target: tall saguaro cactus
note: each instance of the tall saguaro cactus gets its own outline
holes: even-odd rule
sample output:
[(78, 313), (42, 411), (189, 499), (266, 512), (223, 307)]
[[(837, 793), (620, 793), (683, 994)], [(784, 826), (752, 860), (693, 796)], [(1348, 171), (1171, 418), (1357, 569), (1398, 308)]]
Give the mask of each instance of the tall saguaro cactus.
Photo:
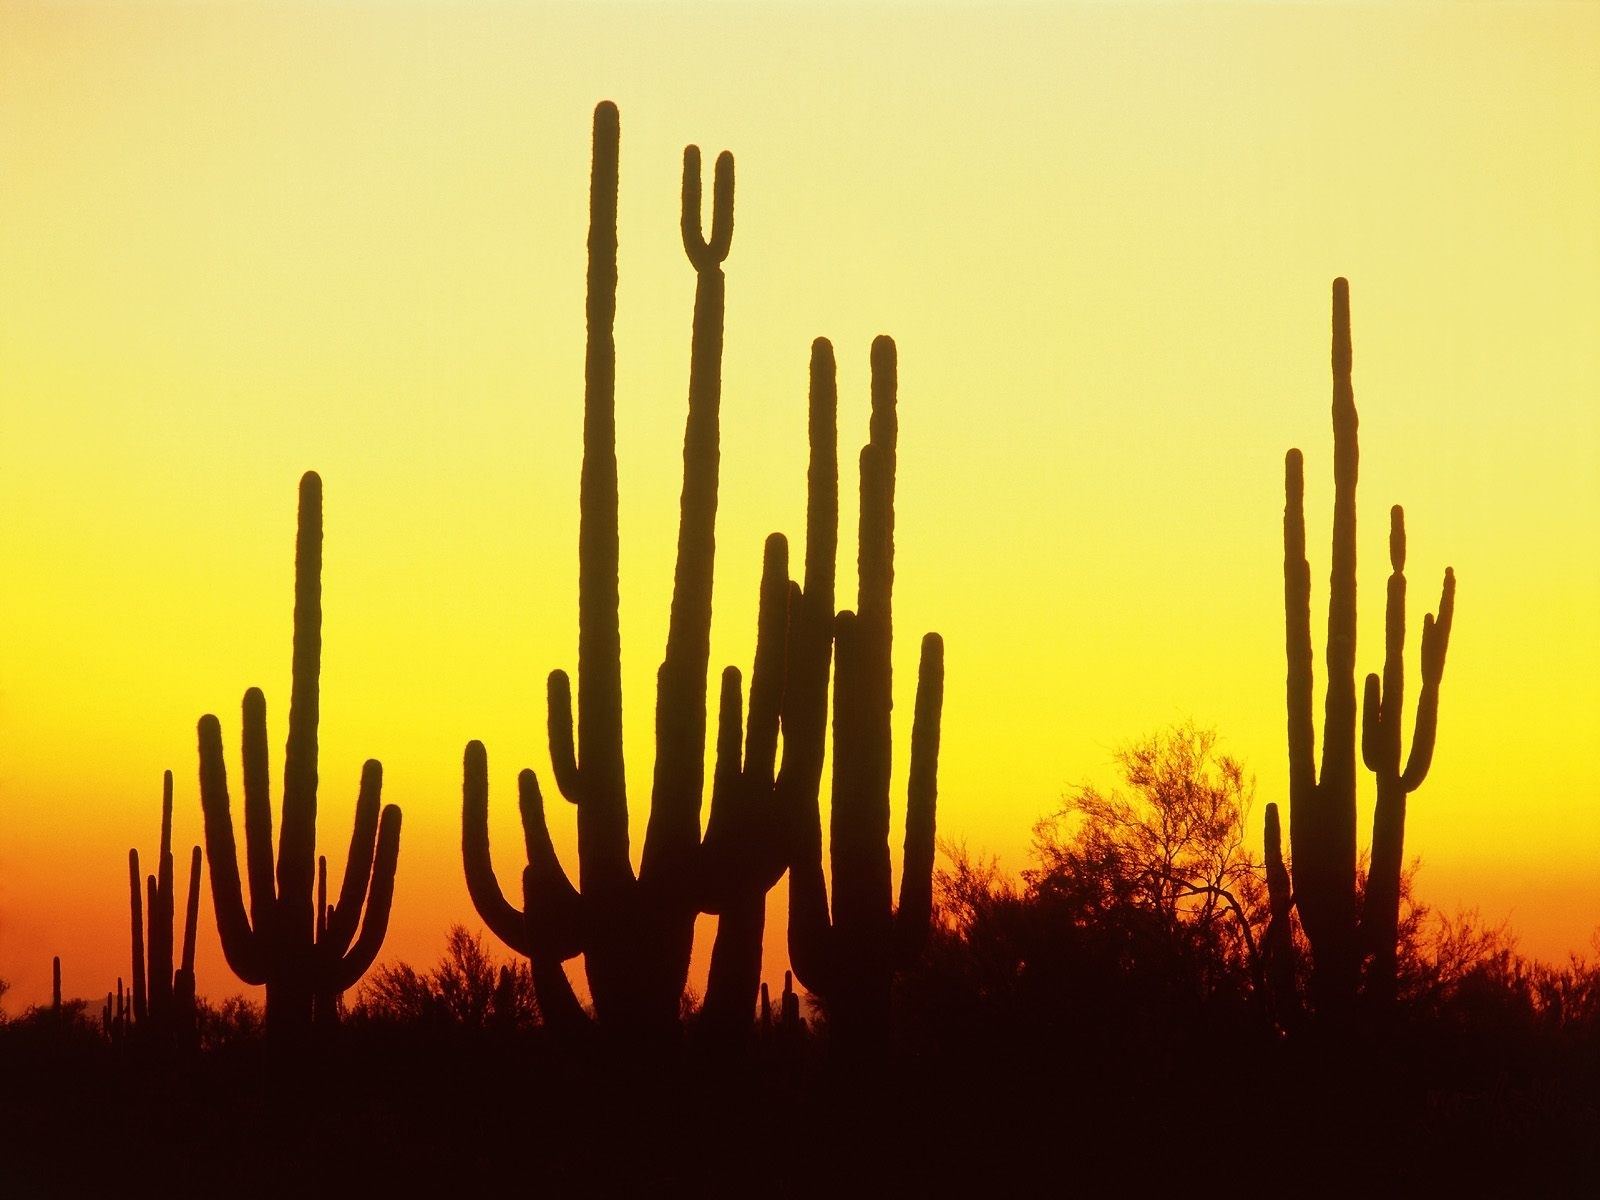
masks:
[[(869, 1049), (884, 1044), (888, 1034), (890, 986), (895, 969), (920, 949), (929, 927), (935, 834), (937, 766), (944, 675), (942, 639), (930, 632), (922, 641), (912, 735), (902, 881), (898, 909), (894, 906), (888, 841), (890, 825), (893, 541), (897, 422), (897, 361), (893, 340), (881, 336), (873, 343), (870, 439), (861, 452), (857, 611), (840, 611), (834, 619), (835, 673), (833, 719), (834, 766), (831, 810), (832, 912), (822, 868), (820, 813), (816, 789), (803, 798), (790, 874), (789, 950), (795, 974), (807, 989), (826, 998), (832, 1028), (847, 1049)], [(813, 395), (817, 393), (816, 370), (832, 371), (832, 355), (813, 359)]]
[[(194, 964), (201, 864), (201, 847), (192, 848), (181, 959), (175, 971), (173, 935), (175, 916), (174, 867), (171, 845), (173, 778), (170, 770), (164, 774), (160, 841), (157, 874), (141, 879), (137, 848), (129, 850), (130, 904), (132, 919), (132, 989), (134, 1022), (166, 1036), (193, 1028), (195, 992)], [(146, 900), (141, 904), (141, 886)]]
[(677, 560), (666, 653), (658, 675), (655, 764), (651, 812), (638, 876), (631, 865), (623, 753), (618, 583), (618, 501), (615, 447), (615, 316), (619, 123), (616, 107), (607, 101), (595, 108), (591, 175), (583, 465), (580, 486), (579, 652), (576, 730), (569, 677), (559, 670), (548, 678), (549, 730), (553, 771), (560, 793), (577, 808), (579, 881), (574, 889), (551, 849), (538, 782), (530, 771), (521, 774), (522, 814), (528, 858), (522, 914), (503, 898), (488, 861), (486, 764), (480, 743), (468, 745), (463, 809), (463, 855), (470, 891), (485, 922), (509, 944), (530, 954), (546, 1014), (574, 1015), (575, 1005), (557, 968), (561, 959), (583, 953), (591, 994), (600, 1023), (622, 1031), (663, 1031), (676, 1027), (697, 912), (713, 569), (719, 464), (719, 419), (725, 283), (722, 267), (731, 246), (734, 190), (733, 157), (724, 152), (716, 162), (711, 236), (701, 237), (700, 151), (685, 150), (682, 198), (683, 241), (697, 276)]
[(300, 482), (296, 559), (292, 678), (279, 845), (274, 869), (267, 754), (266, 704), (259, 688), (244, 693), (242, 746), (246, 859), (251, 911), (246, 915), (236, 850), (219, 720), (208, 713), (198, 724), (201, 793), (206, 848), (220, 938), (228, 965), (245, 983), (266, 986), (268, 1033), (293, 1034), (312, 1023), (335, 1020), (337, 996), (354, 984), (375, 960), (387, 930), (399, 849), (401, 813), (396, 805), (380, 806), (382, 769), (375, 759), (363, 767), (352, 836), (338, 902), (328, 913), (315, 898), (318, 728), (321, 639), (322, 490), (320, 477), (309, 471)]
[(1343, 278), (1334, 281), (1332, 351), (1335, 502), (1326, 660), (1327, 674), (1321, 778), (1314, 760), (1313, 699), (1313, 656), (1310, 625), (1310, 567), (1306, 559), (1303, 457), (1297, 448), (1286, 454), (1284, 544), (1290, 809), (1290, 828), (1297, 906), (1313, 952), (1312, 1002), (1329, 1016), (1348, 1010), (1356, 992), (1360, 963), (1355, 886), (1356, 835), (1355, 698), (1356, 600), (1356, 488), (1358, 471), (1357, 416), (1353, 395), (1348, 284)]
[(1363, 943), (1373, 956), (1367, 977), (1367, 992), (1379, 1003), (1392, 998), (1395, 989), (1398, 916), (1407, 795), (1419, 788), (1430, 768), (1436, 738), (1439, 692), (1453, 618), (1455, 583), (1453, 569), (1445, 569), (1437, 620), (1431, 613), (1424, 618), (1421, 648), (1422, 688), (1418, 700), (1410, 754), (1401, 770), (1401, 724), (1403, 719), (1406, 580), (1404, 574), (1406, 539), (1403, 509), (1397, 505), (1391, 509), (1390, 556), (1392, 570), (1387, 589), (1383, 678), (1370, 673), (1365, 680), (1362, 749), (1365, 766), (1375, 774), (1377, 790), (1369, 880), (1362, 915)]
[(1365, 762), (1380, 775), (1372, 869), (1362, 923), (1358, 924), (1355, 879), (1356, 849), (1356, 488), (1358, 471), (1357, 416), (1353, 393), (1348, 283), (1343, 278), (1334, 280), (1332, 347), (1335, 498), (1329, 608), (1323, 754), (1320, 779), (1314, 762), (1313, 661), (1310, 627), (1310, 568), (1305, 556), (1303, 459), (1298, 449), (1286, 456), (1284, 542), (1290, 813), (1295, 902), (1313, 952), (1312, 999), (1318, 1012), (1336, 1021), (1347, 1015), (1356, 997), (1364, 953), (1374, 952), (1379, 997), (1392, 989), (1405, 793), (1420, 783), (1432, 757), (1438, 690), (1453, 608), (1454, 576), (1447, 568), (1438, 624), (1428, 621), (1423, 639), (1424, 679), (1413, 758), (1404, 775), (1399, 772), (1399, 724), (1403, 676), (1400, 663), (1404, 639), (1403, 514), (1393, 509), (1384, 681), (1369, 676), (1363, 746)]

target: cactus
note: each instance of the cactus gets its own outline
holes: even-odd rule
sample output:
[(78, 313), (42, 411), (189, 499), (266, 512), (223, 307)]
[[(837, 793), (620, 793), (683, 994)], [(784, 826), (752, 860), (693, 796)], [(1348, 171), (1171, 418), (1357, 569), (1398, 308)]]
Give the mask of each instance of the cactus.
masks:
[[(548, 690), (551, 755), (558, 789), (578, 810), (579, 882), (574, 888), (552, 850), (538, 781), (530, 770), (518, 776), (525, 846), (524, 909), (519, 912), (502, 894), (488, 858), (486, 752), (477, 741), (466, 747), (463, 793), (463, 862), (474, 905), (493, 933), (530, 959), (545, 1021), (573, 1026), (583, 1017), (559, 963), (582, 952), (598, 1021), (617, 1030), (660, 1034), (676, 1028), (698, 911), (722, 911), (710, 1007), (723, 1011), (748, 981), (743, 1023), (751, 1020), (759, 953), (764, 895), (784, 869), (775, 811), (755, 794), (771, 787), (778, 723), (787, 581), (786, 548), (780, 538), (768, 543), (749, 741), (742, 767), (739, 760), (739, 674), (724, 676), (711, 821), (702, 846), (701, 816), (719, 451), (720, 368), (725, 296), (724, 262), (731, 246), (734, 180), (732, 155), (722, 153), (716, 162), (711, 237), (701, 236), (701, 155), (693, 145), (685, 149), (681, 211), (684, 248), (697, 276), (677, 560), (666, 655), (658, 674), (655, 765), (650, 816), (638, 877), (630, 864), (621, 728), (614, 338), (619, 127), (616, 107), (604, 102), (595, 111), (590, 215), (583, 469), (581, 479), (579, 659), (576, 736), (570, 682), (564, 672), (551, 673)], [(765, 827), (759, 849), (750, 840), (752, 818)]]
[(1284, 541), (1290, 813), (1290, 829), (1297, 905), (1313, 954), (1312, 998), (1318, 1011), (1332, 1017), (1347, 1011), (1355, 996), (1360, 959), (1356, 930), (1355, 861), (1356, 854), (1355, 803), (1356, 484), (1358, 471), (1357, 414), (1353, 399), (1348, 284), (1341, 278), (1333, 281), (1333, 408), (1335, 499), (1327, 649), (1327, 681), (1321, 777), (1314, 762), (1313, 699), (1313, 658), (1310, 628), (1310, 569), (1305, 554), (1303, 458), (1298, 448), (1286, 454)]
[[(1392, 961), (1405, 791), (1397, 778), (1403, 630), (1403, 525), (1396, 509), (1390, 541), (1396, 575), (1390, 580), (1385, 683), (1368, 678), (1363, 753), (1379, 775), (1380, 801), (1375, 825), (1373, 878), (1382, 873), (1375, 899), (1369, 891), (1367, 927), (1358, 926), (1356, 902), (1355, 736), (1357, 415), (1353, 394), (1348, 283), (1343, 278), (1334, 280), (1332, 349), (1335, 500), (1329, 610), (1323, 755), (1320, 780), (1314, 762), (1312, 643), (1310, 631), (1310, 568), (1305, 556), (1303, 459), (1298, 449), (1286, 455), (1284, 541), (1290, 812), (1295, 899), (1312, 951), (1312, 1001), (1319, 1013), (1336, 1022), (1347, 1016), (1355, 999), (1364, 949), (1374, 949)], [(1415, 787), (1431, 758), (1438, 689), (1454, 596), (1454, 575), (1447, 570), (1439, 622), (1424, 637), (1424, 692), (1418, 720)]]
[[(822, 866), (818, 790), (798, 796), (790, 890), (789, 946), (794, 972), (806, 988), (825, 997), (831, 1027), (847, 1052), (882, 1048), (888, 1038), (889, 996), (894, 971), (921, 951), (930, 922), (936, 805), (936, 777), (943, 689), (943, 645), (936, 633), (922, 641), (912, 737), (903, 869), (898, 910), (893, 906), (888, 842), (891, 762), (892, 602), (897, 370), (895, 345), (881, 336), (872, 345), (871, 438), (861, 452), (857, 612), (842, 611), (834, 618), (835, 674), (833, 718), (834, 743), (831, 832), (833, 894), (831, 912)], [(813, 394), (833, 392), (831, 381), (818, 384), (816, 372), (832, 375), (830, 350), (813, 356)]]
[(54, 956), (52, 970), (52, 1014), (55, 1019), (59, 1020), (61, 1016), (62, 1006), (61, 961), (59, 956)]
[(130, 907), (132, 918), (132, 1014), (135, 1026), (165, 1036), (192, 1033), (194, 1022), (194, 959), (202, 849), (198, 845), (192, 848), (181, 964), (173, 969), (174, 877), (171, 843), (173, 780), (170, 770), (164, 773), (158, 874), (144, 878), (144, 901), (141, 905), (140, 867), (137, 849), (129, 850)]
[(1363, 763), (1375, 774), (1377, 791), (1369, 878), (1362, 914), (1362, 944), (1373, 956), (1366, 978), (1368, 996), (1380, 1003), (1392, 998), (1395, 987), (1398, 914), (1407, 795), (1423, 783), (1431, 764), (1437, 728), (1439, 691), (1453, 617), (1455, 582), (1453, 570), (1446, 567), (1437, 619), (1431, 613), (1424, 618), (1421, 651), (1423, 687), (1418, 700), (1411, 751), (1401, 771), (1401, 727), (1403, 698), (1406, 582), (1404, 572), (1406, 546), (1403, 509), (1397, 505), (1391, 509), (1390, 556), (1392, 571), (1387, 587), (1384, 675), (1369, 674), (1365, 681), (1362, 743)]
[(354, 984), (376, 958), (387, 929), (399, 848), (401, 812), (394, 804), (384, 806), (380, 818), (381, 764), (370, 759), (363, 768), (351, 841), (338, 902), (331, 910), (313, 898), (317, 793), (317, 743), (321, 634), (322, 484), (315, 472), (308, 472), (300, 482), (296, 554), (292, 684), (284, 775), (280, 842), (274, 879), (265, 700), (259, 688), (246, 691), (243, 702), (244, 823), (251, 912), (245, 911), (232, 822), (219, 720), (208, 713), (198, 724), (201, 789), (206, 852), (220, 939), (228, 965), (246, 984), (266, 986), (268, 1035), (294, 1035), (312, 1024), (336, 1020), (338, 995)]

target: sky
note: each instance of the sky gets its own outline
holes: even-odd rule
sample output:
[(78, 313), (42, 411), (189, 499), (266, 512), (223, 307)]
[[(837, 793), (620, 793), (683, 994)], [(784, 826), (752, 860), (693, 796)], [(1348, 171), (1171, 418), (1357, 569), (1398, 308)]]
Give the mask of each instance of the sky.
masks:
[[(1527, 953), (1589, 952), (1600, 914), (1600, 786), (1593, 768), (1600, 689), (1600, 7), (1592, 4), (990, 4), (12, 3), (0, 7), (0, 965), (10, 1013), (48, 998), (54, 954), (68, 995), (103, 996), (127, 970), (127, 849), (154, 861), (163, 769), (176, 772), (176, 857), (201, 840), (195, 721), (216, 713), (235, 774), (243, 690), (266, 691), (276, 783), (288, 704), (296, 481), (315, 468), (326, 492), (319, 844), (341, 865), (362, 761), (375, 756), (406, 821), (386, 959), (432, 964), (453, 921), (478, 929), (458, 858), (462, 747), (488, 745), (495, 860), (508, 887), (519, 869), (515, 772), (549, 773), (543, 679), (574, 665), (590, 114), (602, 98), (621, 109), (617, 381), (625, 731), (636, 858), (647, 814), (654, 690), (670, 599), (694, 277), (678, 235), (682, 147), (736, 156), (735, 232), (728, 262), (713, 667), (750, 664), (763, 537), (778, 529), (803, 553), (806, 366), (813, 337), (829, 336), (840, 360), (841, 596), (853, 594), (853, 448), (866, 440), (870, 340), (894, 335), (900, 358), (894, 842), (898, 856), (918, 635), (938, 629), (947, 643), (938, 829), (1014, 872), (1029, 866), (1030, 829), (1082, 783), (1114, 784), (1117, 749), (1184, 720), (1212, 729), (1255, 778), (1257, 808), (1286, 792), (1281, 526), (1284, 451), (1304, 450), (1319, 697), (1332, 502), (1329, 283), (1349, 278), (1361, 444), (1358, 672), (1380, 669), (1388, 506), (1408, 514), (1412, 687), (1421, 622), (1449, 565), (1460, 581), (1431, 776), (1411, 799), (1406, 838), (1424, 900), (1510, 924)], [(217, 998), (239, 990), (218, 951), (206, 885), (198, 989)], [(770, 895), (766, 977), (784, 968), (783, 882)], [(573, 813), (556, 805), (555, 843), (575, 876)], [(694, 986), (703, 986), (711, 923), (702, 918)], [(1372, 776), (1361, 773), (1361, 840), (1370, 828)]]

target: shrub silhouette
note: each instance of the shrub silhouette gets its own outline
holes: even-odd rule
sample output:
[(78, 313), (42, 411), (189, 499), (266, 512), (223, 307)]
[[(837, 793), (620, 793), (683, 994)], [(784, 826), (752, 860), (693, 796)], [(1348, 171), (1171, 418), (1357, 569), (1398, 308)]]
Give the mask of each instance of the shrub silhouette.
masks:
[(1377, 993), (1393, 994), (1395, 928), (1402, 849), (1405, 794), (1419, 784), (1430, 762), (1436, 725), (1438, 688), (1453, 610), (1454, 576), (1447, 568), (1438, 622), (1426, 622), (1424, 637), (1424, 682), (1412, 759), (1403, 776), (1398, 769), (1404, 616), (1404, 518), (1398, 506), (1392, 511), (1391, 558), (1394, 565), (1387, 610), (1385, 678), (1369, 677), (1362, 753), (1379, 778), (1379, 803), (1374, 828), (1373, 892), (1364, 923), (1359, 925), (1356, 892), (1356, 692), (1356, 491), (1359, 455), (1353, 386), (1348, 283), (1342, 277), (1333, 283), (1332, 357), (1335, 496), (1327, 646), (1327, 678), (1321, 775), (1314, 762), (1313, 659), (1310, 625), (1310, 569), (1305, 546), (1303, 457), (1291, 448), (1285, 462), (1284, 558), (1291, 843), (1295, 901), (1313, 953), (1312, 1000), (1317, 1011), (1337, 1023), (1348, 1016), (1356, 995), (1364, 948), (1376, 954)]
[(215, 715), (202, 716), (198, 726), (204, 833), (220, 940), (229, 966), (245, 983), (267, 987), (266, 1026), (274, 1036), (295, 1035), (312, 1024), (336, 1022), (338, 998), (373, 964), (387, 930), (399, 847), (401, 812), (392, 803), (379, 812), (383, 770), (377, 760), (368, 760), (363, 769), (352, 836), (337, 905), (326, 902), (326, 861), (315, 856), (321, 630), (322, 488), (320, 477), (309, 471), (300, 482), (296, 554), (292, 689), (285, 760), (280, 841), (274, 878), (265, 699), (260, 689), (250, 688), (243, 699), (244, 828), (251, 910), (245, 914), (219, 724)]
[(457, 923), (448, 931), (445, 954), (431, 971), (421, 972), (403, 962), (384, 965), (369, 973), (361, 985), (351, 1013), (352, 1019), (405, 1023), (475, 1030), (529, 1028), (537, 1024), (538, 1012), (530, 969), (526, 964), (497, 964), (486, 954), (481, 939)]

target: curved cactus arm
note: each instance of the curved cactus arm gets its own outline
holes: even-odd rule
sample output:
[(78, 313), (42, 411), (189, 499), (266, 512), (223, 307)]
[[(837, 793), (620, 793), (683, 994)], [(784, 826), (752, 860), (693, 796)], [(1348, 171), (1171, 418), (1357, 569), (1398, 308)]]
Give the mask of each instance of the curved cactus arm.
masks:
[(545, 818), (543, 797), (534, 771), (524, 769), (518, 776), (519, 808), (528, 865), (523, 876), (524, 896), (533, 896), (533, 905), (525, 904), (523, 918), (528, 958), (564, 961), (584, 952), (582, 898), (571, 883), (556, 854)]
[(944, 683), (944, 647), (938, 633), (928, 633), (922, 641), (911, 743), (902, 879), (896, 916), (896, 933), (903, 962), (916, 957), (926, 944), (932, 914), (932, 881), (936, 835), (937, 775)]
[(220, 727), (217, 717), (207, 714), (198, 722), (200, 785), (206, 853), (210, 866), (212, 893), (222, 950), (230, 968), (247, 985), (261, 985), (268, 981), (268, 958), (266, 949), (245, 914), (230, 809)]
[(1425, 618), (1422, 639), (1422, 665), (1423, 683), (1419, 696), (1411, 751), (1400, 783), (1405, 792), (1413, 791), (1423, 782), (1429, 769), (1436, 739), (1439, 692), (1453, 619), (1455, 579), (1452, 569), (1446, 568), (1437, 619), (1430, 615)]
[(401, 809), (391, 804), (384, 807), (380, 818), (375, 858), (359, 936), (347, 954), (332, 960), (329, 972), (332, 991), (342, 992), (353, 986), (370, 967), (381, 950), (391, 911), (401, 829)]
[(548, 738), (553, 771), (559, 792), (569, 802), (576, 805), (581, 801), (582, 783), (576, 757), (571, 686), (569, 677), (564, 671), (556, 670), (549, 675), (547, 682), (547, 718)]
[(708, 243), (702, 235), (701, 153), (696, 145), (685, 146), (683, 165), (681, 220), (683, 242), (687, 256), (698, 272), (711, 271), (726, 259), (730, 249), (733, 229), (734, 163), (732, 155), (727, 150), (718, 155), (714, 169), (712, 232)]
[(486, 751), (481, 742), (473, 741), (467, 744), (464, 759), (462, 826), (462, 854), (468, 892), (476, 910), (492, 933), (517, 953), (529, 955), (523, 914), (507, 901), (494, 874), (491, 860), (487, 813), (488, 805), (488, 781)]
[(335, 955), (343, 954), (350, 945), (359, 924), (362, 905), (371, 879), (376, 836), (381, 804), (382, 772), (381, 763), (369, 759), (363, 766), (350, 844), (338, 899), (330, 912), (326, 908), (325, 900), (319, 899), (319, 911), (327, 923), (325, 937)]

